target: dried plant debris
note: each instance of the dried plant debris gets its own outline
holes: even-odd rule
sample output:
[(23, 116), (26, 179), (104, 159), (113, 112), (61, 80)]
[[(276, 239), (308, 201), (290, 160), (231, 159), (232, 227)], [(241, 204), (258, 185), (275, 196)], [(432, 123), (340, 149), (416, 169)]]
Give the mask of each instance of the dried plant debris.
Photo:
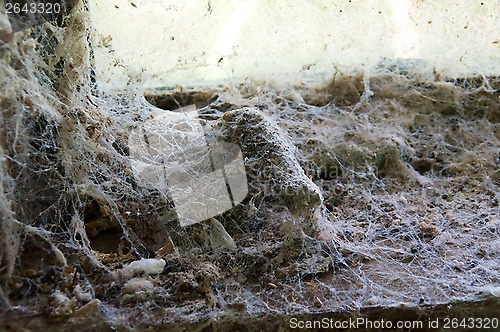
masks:
[[(500, 279), (500, 121), (499, 78), (492, 77), (449, 79), (419, 75), (418, 70), (396, 72), (389, 67), (380, 67), (370, 75), (346, 74), (321, 86), (282, 87), (251, 82), (212, 90), (147, 96), (148, 102), (133, 87), (119, 95), (101, 92), (90, 76), (89, 45), (85, 34), (86, 10), (77, 6), (63, 29), (50, 25), (17, 34), (0, 52), (0, 247), (0, 326), (22, 331), (49, 326), (53, 329), (126, 330), (155, 326), (181, 330), (190, 324), (206, 328), (248, 327), (267, 314), (277, 322), (292, 315), (331, 314), (373, 308), (436, 306), (445, 303), (484, 301), (491, 308), (497, 308)], [(186, 227), (179, 226), (174, 203), (167, 190), (141, 186), (134, 174), (127, 142), (130, 131), (154, 117), (195, 102), (208, 143), (224, 141), (236, 144), (242, 150), (249, 189), (247, 197), (232, 209), (212, 219)]]

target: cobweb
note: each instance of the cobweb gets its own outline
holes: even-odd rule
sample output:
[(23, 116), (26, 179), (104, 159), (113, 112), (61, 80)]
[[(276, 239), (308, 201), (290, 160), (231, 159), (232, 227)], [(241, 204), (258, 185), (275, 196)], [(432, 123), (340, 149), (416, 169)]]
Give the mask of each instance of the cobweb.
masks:
[[(479, 300), (483, 294), (498, 294), (500, 237), (499, 199), (500, 131), (498, 78), (479, 74), (465, 78), (448, 77), (418, 62), (382, 59), (376, 69), (335, 73), (326, 83), (289, 85), (251, 80), (218, 88), (143, 92), (142, 75), (130, 73), (126, 87), (118, 92), (104, 89), (96, 82), (92, 62), (94, 44), (85, 1), (77, 5), (70, 16), (19, 33), (0, 49), (1, 72), (0, 191), (1, 300), (4, 325), (29, 327), (40, 316), (97, 329), (101, 326), (124, 327), (209, 322), (228, 316), (292, 315), (402, 305), (414, 306)], [(237, 145), (242, 153), (248, 186), (246, 198), (221, 215), (184, 227), (180, 225), (174, 197), (167, 186), (144, 185), (134, 169), (137, 158), (130, 150), (130, 134), (156, 117), (177, 114), (194, 104), (208, 146), (221, 142)], [(208, 168), (197, 168), (197, 173), (209, 170), (211, 154), (203, 152), (185, 157), (175, 171), (183, 172), (195, 163), (208, 163)], [(178, 125), (195, 129), (194, 123), (183, 119)]]

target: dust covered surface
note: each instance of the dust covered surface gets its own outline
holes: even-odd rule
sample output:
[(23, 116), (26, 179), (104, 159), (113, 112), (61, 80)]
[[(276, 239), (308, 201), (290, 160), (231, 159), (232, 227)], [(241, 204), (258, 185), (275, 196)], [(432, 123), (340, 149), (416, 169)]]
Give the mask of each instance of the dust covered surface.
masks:
[[(289, 317), (348, 317), (355, 314), (370, 317), (418, 317), (483, 315), (490, 318), (499, 311), (500, 247), (499, 189), (500, 181), (500, 81), (497, 77), (446, 78), (410, 64), (383, 61), (377, 71), (339, 74), (322, 85), (283, 86), (266, 82), (249, 82), (216, 89), (199, 91), (182, 89), (168, 94), (142, 91), (134, 85), (119, 95), (100, 90), (91, 77), (91, 51), (85, 28), (88, 17), (82, 3), (56, 27), (49, 24), (18, 34), (0, 49), (0, 203), (0, 327), (7, 329), (49, 329), (128, 330), (152, 326), (172, 330), (186, 328), (232, 330), (286, 325)], [(127, 144), (130, 131), (156, 116), (193, 104), (197, 106), (208, 141), (225, 141), (238, 144), (243, 152), (250, 193), (241, 204), (212, 221), (180, 228), (168, 192), (138, 185), (132, 169), (132, 158)]]

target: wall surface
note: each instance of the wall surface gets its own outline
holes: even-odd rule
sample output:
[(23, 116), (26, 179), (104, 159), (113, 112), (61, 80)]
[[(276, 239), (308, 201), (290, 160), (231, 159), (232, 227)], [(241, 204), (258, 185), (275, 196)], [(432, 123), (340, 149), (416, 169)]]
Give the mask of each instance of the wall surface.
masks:
[(377, 0), (373, 1), (348, 0), (311, 0), (298, 2), (285, 0), (262, 1), (234, 0), (205, 0), (138, 1), (117, 0), (105, 2), (90, 1), (92, 23), (96, 33), (94, 44), (104, 47), (95, 50), (99, 79), (115, 88), (125, 85), (133, 72), (149, 87), (224, 83), (228, 81), (241, 81), (247, 78), (291, 81), (298, 80), (314, 80), (331, 77), (339, 69), (343, 72), (362, 67), (372, 69), (383, 63), (383, 59), (402, 60), (415, 65), (436, 70), (446, 76), (496, 75), (500, 74), (500, 0), (458, 1)]

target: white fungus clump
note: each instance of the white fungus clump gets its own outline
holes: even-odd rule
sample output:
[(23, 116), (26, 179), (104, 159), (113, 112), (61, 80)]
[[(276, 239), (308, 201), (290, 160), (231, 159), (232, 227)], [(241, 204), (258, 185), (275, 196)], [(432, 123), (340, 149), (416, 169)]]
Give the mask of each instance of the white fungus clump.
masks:
[(142, 273), (149, 275), (160, 274), (163, 270), (166, 264), (165, 260), (161, 259), (143, 259), (131, 262), (121, 269), (121, 275), (125, 277), (130, 277)]
[(145, 278), (133, 278), (125, 283), (123, 287), (123, 292), (127, 294), (133, 294), (142, 291), (146, 292), (151, 291), (154, 287), (153, 283), (149, 280)]

